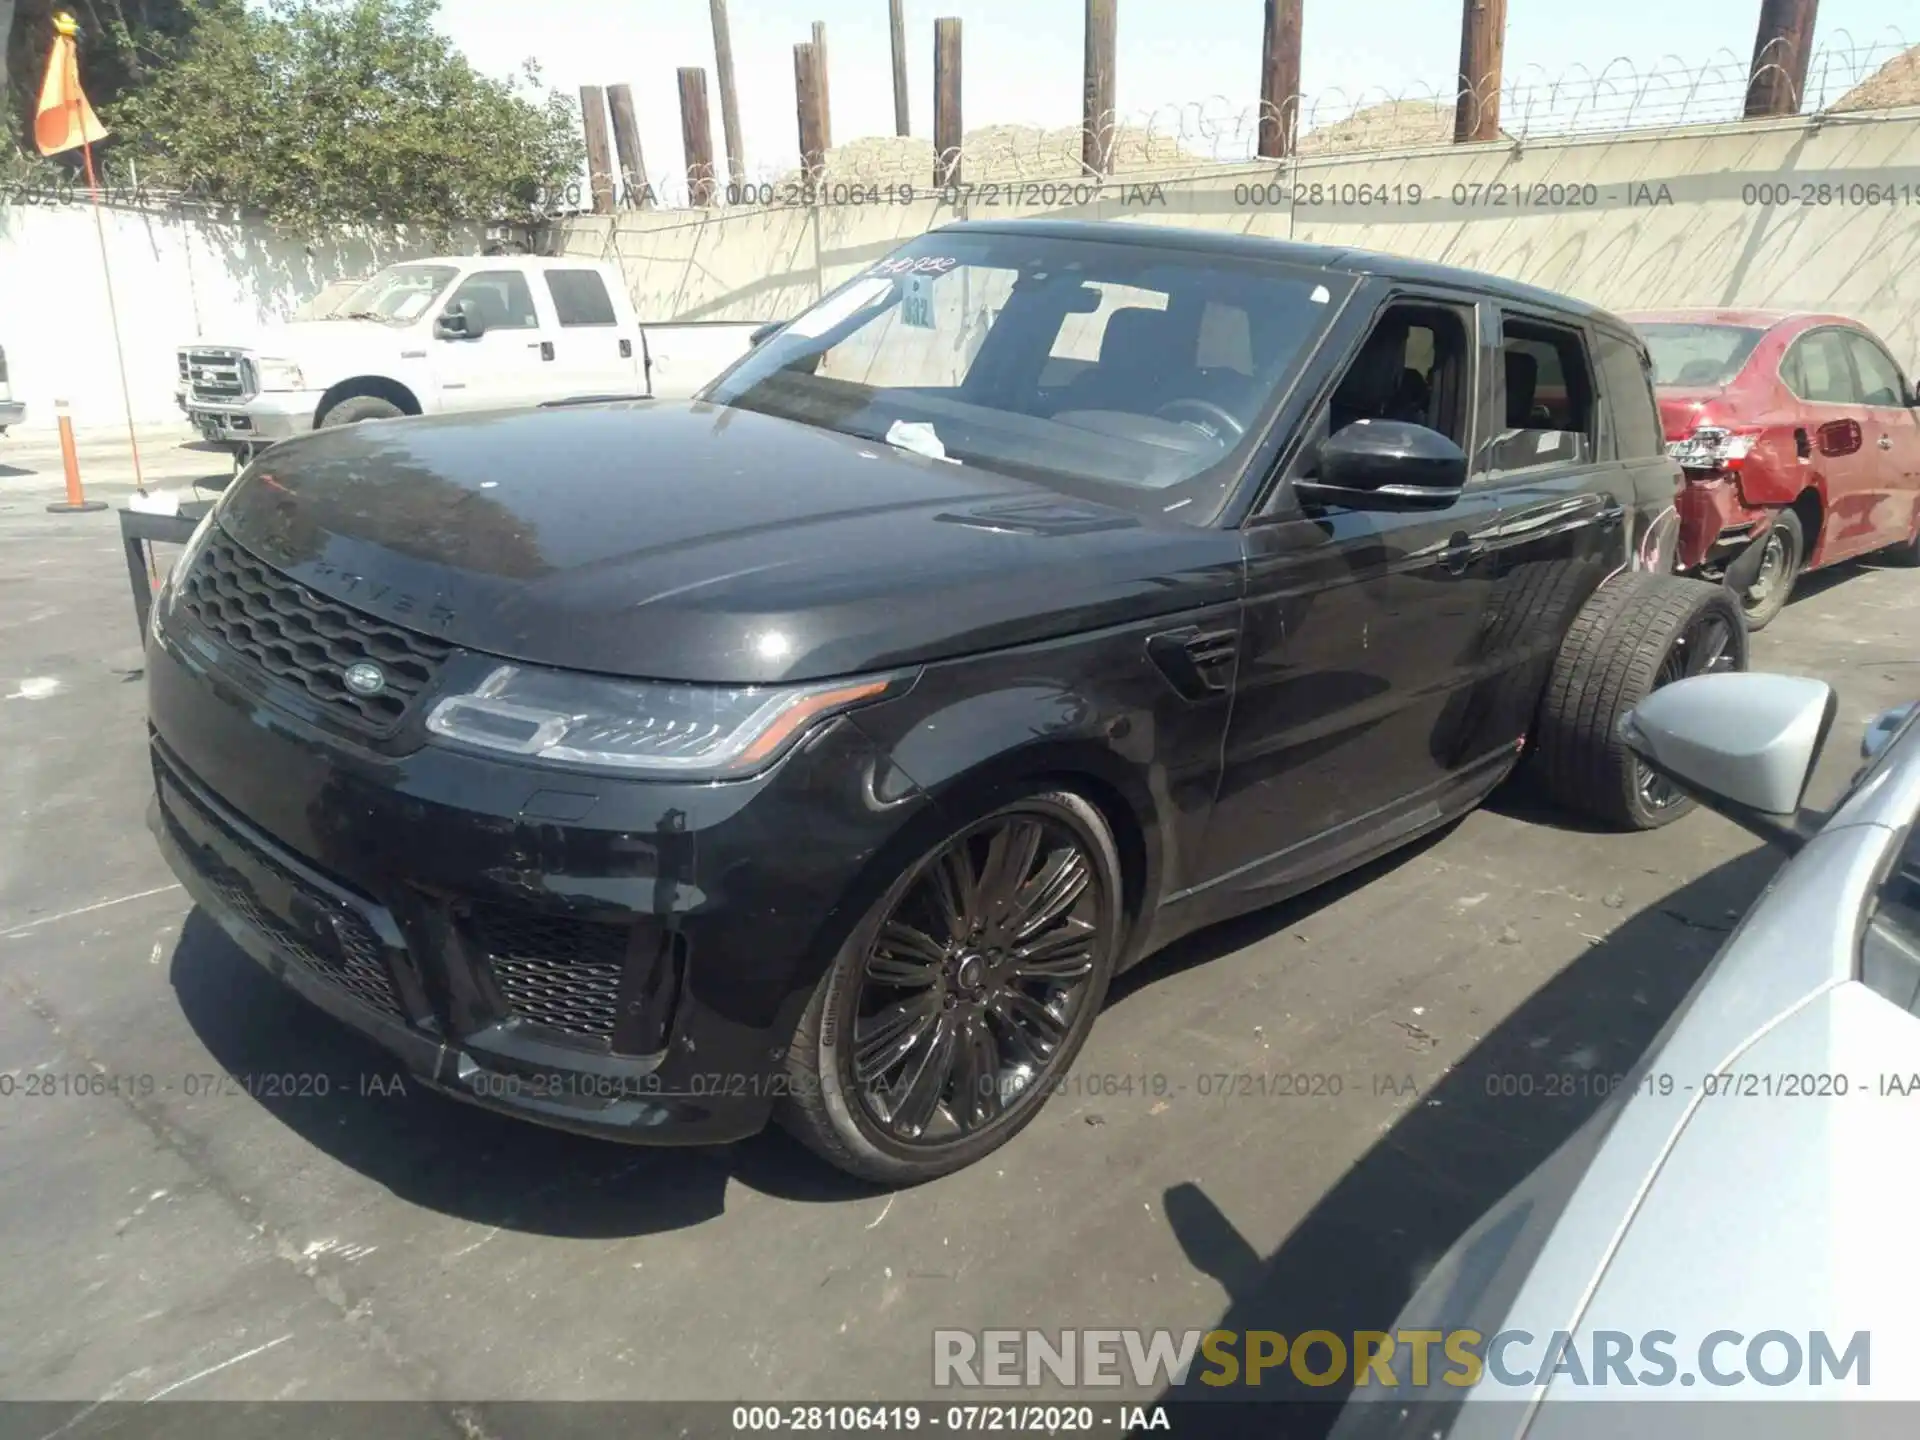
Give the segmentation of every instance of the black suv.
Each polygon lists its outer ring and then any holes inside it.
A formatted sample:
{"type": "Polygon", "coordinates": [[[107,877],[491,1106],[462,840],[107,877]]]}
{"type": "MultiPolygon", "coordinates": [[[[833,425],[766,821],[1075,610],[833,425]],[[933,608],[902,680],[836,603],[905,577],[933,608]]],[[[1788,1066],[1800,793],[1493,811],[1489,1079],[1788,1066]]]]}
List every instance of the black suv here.
{"type": "Polygon", "coordinates": [[[979,1159],[1027,1122],[1081,1046],[1114,974],[1186,931],[1296,893],[1460,816],[1523,763],[1549,793],[1612,824],[1650,828],[1687,805],[1621,747],[1615,717],[1666,679],[1746,663],[1743,617],[1722,589],[1669,576],[1678,470],[1664,451],[1644,350],[1624,323],[1565,298],[1481,275],[1351,251],[1136,225],[962,224],[925,234],[784,325],[691,404],[630,403],[363,424],[281,445],[242,474],[197,532],[154,611],[148,654],[156,835],[190,893],[255,958],[443,1090],[516,1115],[609,1138],[677,1144],[744,1137],[776,1113],[836,1165],[885,1182],[920,1180],[979,1159]]]}

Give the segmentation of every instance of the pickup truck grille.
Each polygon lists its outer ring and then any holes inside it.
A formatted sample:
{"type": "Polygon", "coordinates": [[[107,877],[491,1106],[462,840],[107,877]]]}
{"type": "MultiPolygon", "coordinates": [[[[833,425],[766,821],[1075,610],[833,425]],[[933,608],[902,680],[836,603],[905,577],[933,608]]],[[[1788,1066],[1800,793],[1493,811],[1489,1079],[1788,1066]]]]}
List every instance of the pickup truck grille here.
{"type": "Polygon", "coordinates": [[[190,571],[180,582],[179,602],[197,628],[242,663],[321,702],[324,712],[354,728],[384,734],[398,726],[417,699],[432,683],[451,648],[444,643],[385,622],[314,593],[258,560],[216,528],[190,571]],[[385,687],[370,697],[346,688],[346,670],[365,661],[379,667],[385,687]]]}
{"type": "Polygon", "coordinates": [[[213,404],[231,404],[252,398],[257,392],[257,381],[252,364],[236,349],[184,349],[178,353],[179,379],[186,383],[192,400],[213,404]]]}

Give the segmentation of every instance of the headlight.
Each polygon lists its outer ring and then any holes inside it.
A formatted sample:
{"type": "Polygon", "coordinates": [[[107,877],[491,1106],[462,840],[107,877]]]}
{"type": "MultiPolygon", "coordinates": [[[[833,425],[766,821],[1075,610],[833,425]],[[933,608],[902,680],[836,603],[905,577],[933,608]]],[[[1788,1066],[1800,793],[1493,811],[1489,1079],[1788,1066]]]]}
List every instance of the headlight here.
{"type": "Polygon", "coordinates": [[[905,689],[909,678],[898,676],[794,686],[738,687],[618,680],[507,664],[496,669],[470,692],[441,699],[428,716],[427,730],[449,741],[533,759],[646,773],[734,778],[765,768],[819,719],[905,689]]]}
{"type": "Polygon", "coordinates": [[[294,361],[278,358],[261,357],[255,360],[259,387],[262,391],[298,391],[306,388],[300,367],[294,361]]]}

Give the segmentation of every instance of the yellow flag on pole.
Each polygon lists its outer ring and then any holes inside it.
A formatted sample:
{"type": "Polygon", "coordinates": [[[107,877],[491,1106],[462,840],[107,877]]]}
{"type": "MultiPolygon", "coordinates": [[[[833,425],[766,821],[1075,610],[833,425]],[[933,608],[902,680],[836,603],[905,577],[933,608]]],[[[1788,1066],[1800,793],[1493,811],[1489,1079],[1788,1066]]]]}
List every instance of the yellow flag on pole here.
{"type": "Polygon", "coordinates": [[[49,155],[96,143],[109,133],[96,116],[81,87],[78,70],[76,38],[78,27],[72,16],[63,13],[54,16],[55,36],[35,118],[35,138],[41,155],[49,155]]]}

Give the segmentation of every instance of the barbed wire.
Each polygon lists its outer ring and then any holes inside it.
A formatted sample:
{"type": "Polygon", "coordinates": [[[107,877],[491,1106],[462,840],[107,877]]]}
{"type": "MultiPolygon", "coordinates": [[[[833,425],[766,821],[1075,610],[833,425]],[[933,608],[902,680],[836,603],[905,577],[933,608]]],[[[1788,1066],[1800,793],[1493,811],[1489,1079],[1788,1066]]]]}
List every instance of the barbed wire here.
{"type": "MultiPolygon", "coordinates": [[[[1153,176],[1169,178],[1256,159],[1263,122],[1276,118],[1300,159],[1420,151],[1453,144],[1459,118],[1474,131],[1482,118],[1497,122],[1498,138],[1513,143],[1616,134],[1644,135],[1742,120],[1751,88],[1776,83],[1797,96],[1802,117],[1920,106],[1920,48],[1891,26],[1864,39],[1839,30],[1809,56],[1803,85],[1796,85],[1786,49],[1755,71],[1752,57],[1725,47],[1701,60],[1669,55],[1647,66],[1622,55],[1593,68],[1580,63],[1558,76],[1533,63],[1508,74],[1499,88],[1496,115],[1483,115],[1481,96],[1443,86],[1371,87],[1355,93],[1336,88],[1274,107],[1237,103],[1224,96],[1116,115],[1097,135],[1104,177],[1153,176]]],[[[965,186],[1087,180],[1082,128],[994,124],[968,132],[962,144],[939,153],[925,138],[889,136],[860,138],[833,149],[812,174],[789,165],[763,165],[713,187],[713,205],[774,207],[799,203],[850,203],[908,195],[937,198],[936,174],[957,175],[965,186]]],[[[683,177],[655,177],[644,192],[615,184],[617,208],[684,208],[693,196],[683,177]]],[[[584,194],[559,212],[585,210],[591,196],[584,194]]]]}

